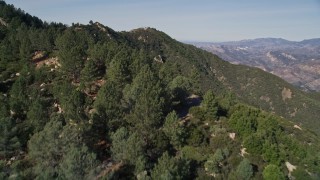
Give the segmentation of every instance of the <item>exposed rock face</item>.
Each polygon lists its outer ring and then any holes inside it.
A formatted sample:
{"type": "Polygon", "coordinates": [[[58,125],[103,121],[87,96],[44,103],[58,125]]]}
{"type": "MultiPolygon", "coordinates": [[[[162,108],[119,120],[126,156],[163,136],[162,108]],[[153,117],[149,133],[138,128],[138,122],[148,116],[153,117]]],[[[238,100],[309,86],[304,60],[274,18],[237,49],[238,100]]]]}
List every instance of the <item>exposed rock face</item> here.
{"type": "Polygon", "coordinates": [[[246,154],[250,154],[246,152],[246,148],[242,148],[241,150],[240,148],[240,154],[243,158],[246,154]]]}
{"type": "Polygon", "coordinates": [[[296,125],[294,125],[294,128],[301,130],[303,129],[299,126],[297,125],[296,125]]]}
{"type": "Polygon", "coordinates": [[[285,164],[289,172],[288,174],[290,178],[291,176],[291,174],[297,167],[293,165],[289,162],[287,162],[289,161],[285,162],[285,164]]]}
{"type": "Polygon", "coordinates": [[[164,61],[161,55],[159,55],[155,57],[154,58],[155,61],[160,63],[164,63],[164,61]]]}
{"type": "Polygon", "coordinates": [[[235,140],[236,134],[234,133],[229,133],[229,137],[233,140],[235,140]]]}
{"type": "Polygon", "coordinates": [[[291,99],[292,98],[292,94],[291,90],[284,87],[282,91],[282,100],[285,101],[287,99],[291,99]]]}
{"type": "Polygon", "coordinates": [[[0,17],[0,25],[7,26],[8,26],[7,22],[4,20],[2,20],[4,19],[0,17]]]}
{"type": "Polygon", "coordinates": [[[288,82],[305,90],[311,90],[320,91],[320,39],[312,39],[299,42],[288,41],[283,39],[267,38],[261,38],[263,39],[247,40],[233,42],[215,43],[193,43],[194,45],[218,55],[225,60],[235,64],[242,64],[259,68],[265,71],[269,72],[282,78],[288,82]]]}

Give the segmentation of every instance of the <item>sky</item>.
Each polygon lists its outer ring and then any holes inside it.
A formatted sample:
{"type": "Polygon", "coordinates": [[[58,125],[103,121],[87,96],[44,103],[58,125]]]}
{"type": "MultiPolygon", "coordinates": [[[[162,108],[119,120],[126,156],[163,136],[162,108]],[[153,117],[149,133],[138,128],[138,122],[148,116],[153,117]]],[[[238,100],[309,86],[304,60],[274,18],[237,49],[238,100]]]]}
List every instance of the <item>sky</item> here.
{"type": "Polygon", "coordinates": [[[28,13],[48,22],[60,22],[70,25],[76,23],[88,24],[90,20],[99,22],[117,31],[127,31],[142,27],[152,27],[157,29],[166,33],[176,40],[187,41],[217,42],[270,37],[299,41],[305,39],[320,38],[320,0],[156,0],[53,0],[6,0],[6,3],[12,4],[28,13]]]}

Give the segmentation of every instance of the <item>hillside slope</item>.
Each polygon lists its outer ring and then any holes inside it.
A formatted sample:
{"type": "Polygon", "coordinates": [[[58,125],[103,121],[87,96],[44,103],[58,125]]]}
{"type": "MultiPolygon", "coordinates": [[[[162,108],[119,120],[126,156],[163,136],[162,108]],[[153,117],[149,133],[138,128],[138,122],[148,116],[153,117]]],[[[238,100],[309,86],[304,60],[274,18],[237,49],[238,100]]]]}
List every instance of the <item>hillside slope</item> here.
{"type": "Polygon", "coordinates": [[[302,91],[276,76],[256,68],[240,65],[235,65],[225,61],[220,58],[202,50],[195,48],[194,46],[182,44],[172,39],[163,33],[152,29],[141,29],[124,34],[129,37],[131,42],[137,45],[141,44],[146,47],[157,44],[151,51],[155,56],[159,54],[164,57],[169,62],[178,62],[186,74],[190,73],[194,66],[201,74],[201,83],[202,89],[213,89],[217,93],[221,93],[230,91],[236,95],[241,101],[270,112],[280,115],[312,130],[315,132],[320,133],[319,129],[320,125],[319,117],[320,113],[320,101],[312,97],[312,95],[302,91]],[[147,41],[141,43],[141,37],[147,37],[153,40],[147,41]]]}

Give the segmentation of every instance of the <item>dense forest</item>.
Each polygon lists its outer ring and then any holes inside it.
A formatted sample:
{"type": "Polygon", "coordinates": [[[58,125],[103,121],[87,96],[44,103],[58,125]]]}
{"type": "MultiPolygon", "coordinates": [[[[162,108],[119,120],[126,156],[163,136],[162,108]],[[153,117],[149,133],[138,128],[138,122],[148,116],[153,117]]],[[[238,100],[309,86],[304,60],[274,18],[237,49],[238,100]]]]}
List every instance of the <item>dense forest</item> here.
{"type": "Polygon", "coordinates": [[[259,70],[243,66],[235,66],[223,61],[218,57],[189,45],[183,44],[152,28],[142,28],[126,32],[117,32],[99,23],[90,21],[88,25],[76,24],[69,26],[59,23],[48,23],[0,0],[0,179],[181,179],[264,179],[268,180],[283,179],[320,179],[320,148],[318,119],[320,102],[316,95],[306,94],[297,90],[283,81],[259,70]],[[260,88],[270,95],[258,100],[261,95],[260,88]],[[272,88],[271,83],[277,84],[280,88],[272,88]],[[251,81],[249,85],[244,83],[244,79],[251,81]]]}

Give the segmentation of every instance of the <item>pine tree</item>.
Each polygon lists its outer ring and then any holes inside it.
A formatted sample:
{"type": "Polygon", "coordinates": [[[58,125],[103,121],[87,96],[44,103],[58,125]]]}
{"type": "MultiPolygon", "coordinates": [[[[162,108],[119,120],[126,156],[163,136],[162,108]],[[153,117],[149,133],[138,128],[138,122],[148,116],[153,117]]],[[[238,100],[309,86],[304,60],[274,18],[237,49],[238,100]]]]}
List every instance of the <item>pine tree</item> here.
{"type": "Polygon", "coordinates": [[[263,145],[263,152],[262,157],[264,160],[273,164],[280,165],[282,160],[280,156],[280,151],[277,143],[273,143],[267,140],[266,139],[263,145]]]}
{"type": "Polygon", "coordinates": [[[249,160],[247,159],[245,159],[241,161],[236,170],[237,177],[242,180],[249,180],[253,174],[253,172],[252,165],[251,165],[249,160]]]}
{"type": "Polygon", "coordinates": [[[51,121],[47,123],[43,130],[39,132],[34,134],[30,139],[28,143],[28,149],[31,160],[33,160],[35,164],[33,170],[36,176],[40,179],[52,179],[57,177],[59,172],[58,166],[62,157],[65,147],[61,146],[61,142],[63,126],[61,120],[60,122],[61,117],[56,115],[51,121]]]}
{"type": "Polygon", "coordinates": [[[63,114],[65,115],[66,120],[70,121],[70,120],[77,123],[81,122],[87,118],[84,112],[85,106],[85,95],[69,83],[64,81],[62,82],[57,82],[57,83],[54,88],[54,95],[59,101],[63,110],[63,114]]]}
{"type": "Polygon", "coordinates": [[[18,138],[17,137],[17,128],[15,124],[12,119],[2,117],[4,118],[0,118],[0,157],[8,158],[12,156],[16,153],[17,153],[21,146],[18,138]]]}
{"type": "Polygon", "coordinates": [[[123,88],[129,81],[131,77],[130,76],[129,65],[130,57],[127,51],[128,50],[120,50],[122,51],[118,52],[112,60],[108,69],[107,73],[107,77],[111,80],[115,82],[120,87],[118,88],[123,88]]]}
{"type": "Polygon", "coordinates": [[[126,128],[123,127],[119,129],[116,132],[111,135],[112,143],[111,151],[112,153],[112,157],[117,161],[121,161],[127,164],[136,166],[135,167],[135,171],[137,174],[144,170],[145,166],[144,147],[144,143],[138,135],[139,134],[135,133],[129,134],[129,133],[126,128]]]}
{"type": "Polygon", "coordinates": [[[232,114],[228,122],[231,128],[232,128],[238,132],[239,134],[240,135],[245,137],[255,132],[256,132],[258,123],[257,118],[259,116],[260,112],[260,110],[250,107],[243,105],[238,105],[236,106],[235,106],[232,114]]]}
{"type": "Polygon", "coordinates": [[[104,62],[106,61],[111,50],[112,49],[108,48],[108,43],[106,42],[98,42],[92,46],[89,47],[89,51],[88,51],[90,59],[98,63],[96,64],[99,65],[103,65],[111,63],[109,62],[104,62]]]}
{"type": "Polygon", "coordinates": [[[191,70],[190,76],[192,87],[193,93],[197,94],[201,93],[201,86],[200,88],[201,81],[200,83],[201,79],[201,76],[199,72],[199,70],[198,70],[193,66],[191,70]]]}
{"type": "Polygon", "coordinates": [[[20,59],[24,62],[28,61],[31,57],[31,51],[32,53],[31,46],[31,42],[28,35],[28,30],[26,26],[27,25],[22,24],[20,28],[18,28],[17,33],[17,40],[18,40],[20,45],[19,48],[19,53],[20,59]]]}
{"type": "Polygon", "coordinates": [[[170,142],[173,146],[178,147],[182,146],[184,142],[186,134],[183,127],[179,124],[179,120],[178,116],[174,110],[173,112],[169,113],[166,118],[163,126],[163,130],[166,135],[170,140],[170,142]]]}
{"type": "Polygon", "coordinates": [[[132,57],[133,55],[133,60],[129,67],[130,69],[131,75],[132,73],[132,78],[134,78],[138,73],[139,75],[139,73],[141,69],[144,65],[150,65],[150,62],[152,61],[148,61],[147,55],[145,54],[147,54],[144,49],[140,49],[139,51],[134,51],[132,57]]]}
{"type": "Polygon", "coordinates": [[[78,81],[80,76],[81,71],[84,66],[84,61],[86,54],[86,50],[88,47],[88,35],[82,31],[75,31],[71,29],[69,29],[64,32],[62,36],[59,37],[56,41],[57,48],[59,49],[58,53],[59,61],[60,62],[62,66],[61,68],[64,73],[68,76],[69,76],[68,79],[71,78],[76,81],[78,81]]]}
{"type": "Polygon", "coordinates": [[[49,118],[48,115],[47,104],[42,100],[38,97],[32,103],[27,114],[27,118],[28,124],[32,130],[33,132],[37,132],[41,131],[47,122],[49,118]]]}
{"type": "Polygon", "coordinates": [[[80,73],[81,73],[81,82],[85,84],[90,83],[90,82],[95,80],[101,73],[99,71],[98,67],[96,63],[97,62],[93,60],[89,60],[85,63],[84,67],[80,73]]]}
{"type": "Polygon", "coordinates": [[[61,104],[64,109],[65,117],[70,120],[77,122],[80,122],[86,119],[86,117],[84,113],[85,105],[85,97],[83,93],[75,89],[70,92],[71,93],[67,101],[61,104]]]}
{"type": "Polygon", "coordinates": [[[271,164],[270,164],[266,166],[263,171],[263,178],[266,180],[284,180],[286,179],[284,175],[281,171],[281,170],[278,166],[271,164]]]}
{"type": "Polygon", "coordinates": [[[97,164],[96,157],[94,153],[89,152],[88,147],[82,144],[81,146],[81,144],[75,145],[77,144],[72,144],[68,149],[62,161],[59,166],[60,170],[59,171],[59,177],[63,179],[75,180],[84,179],[85,179],[85,177],[89,178],[90,171],[91,171],[95,168],[97,164]]]}
{"type": "Polygon", "coordinates": [[[9,67],[9,64],[14,62],[15,63],[16,63],[17,57],[18,52],[15,51],[16,49],[14,45],[7,39],[5,39],[0,42],[0,71],[2,76],[4,76],[2,80],[6,80],[8,78],[9,74],[14,73],[13,68],[18,68],[16,67],[9,67]]]}
{"type": "Polygon", "coordinates": [[[175,159],[174,157],[170,157],[167,151],[158,159],[158,163],[155,166],[151,172],[151,178],[154,179],[164,180],[171,179],[182,179],[180,180],[187,178],[190,172],[189,171],[189,162],[184,160],[185,159],[175,159]]]}
{"type": "Polygon", "coordinates": [[[178,75],[180,76],[175,77],[169,84],[168,86],[172,94],[173,98],[173,100],[178,101],[183,103],[188,96],[191,91],[192,84],[191,83],[189,79],[183,76],[182,76],[178,75]]]}
{"type": "Polygon", "coordinates": [[[162,81],[166,84],[168,84],[176,77],[182,75],[180,64],[176,63],[178,62],[173,62],[169,61],[165,63],[164,63],[159,71],[159,76],[162,81]]]}
{"type": "Polygon", "coordinates": [[[216,120],[218,113],[218,104],[214,94],[213,91],[209,90],[210,91],[207,91],[203,98],[202,106],[204,110],[206,113],[205,117],[210,120],[216,120]]]}
{"type": "Polygon", "coordinates": [[[27,110],[28,102],[29,101],[27,95],[27,84],[28,86],[27,80],[24,76],[20,76],[14,83],[10,91],[10,100],[9,98],[10,109],[17,118],[23,119],[23,118],[25,114],[24,112],[27,110]]]}
{"type": "Polygon", "coordinates": [[[65,174],[66,173],[69,178],[71,172],[78,168],[80,166],[84,168],[83,171],[79,171],[81,176],[84,171],[87,173],[89,170],[95,159],[93,154],[88,152],[85,146],[83,146],[83,128],[80,126],[71,125],[67,125],[63,126],[63,122],[64,120],[62,114],[54,114],[49,122],[45,126],[43,130],[39,132],[34,134],[30,139],[28,143],[28,149],[30,160],[34,162],[33,171],[35,176],[39,179],[53,179],[65,174]],[[81,164],[75,164],[77,159],[78,158],[83,158],[89,162],[76,162],[81,164]],[[61,171],[60,167],[67,168],[63,171],[61,171]],[[81,151],[75,152],[76,147],[81,151]]]}
{"type": "Polygon", "coordinates": [[[208,159],[204,165],[206,171],[210,174],[215,175],[219,173],[220,173],[221,168],[220,165],[221,161],[224,160],[225,156],[226,156],[221,149],[217,149],[215,152],[215,154],[211,155],[210,155],[208,159]]]}
{"type": "Polygon", "coordinates": [[[163,91],[159,81],[156,75],[152,71],[149,66],[144,66],[141,71],[133,81],[131,85],[125,94],[125,97],[128,103],[131,108],[131,112],[127,118],[129,124],[131,124],[138,133],[143,137],[150,140],[155,132],[155,129],[159,127],[162,123],[163,108],[164,104],[163,91]]]}
{"type": "Polygon", "coordinates": [[[101,87],[101,88],[98,93],[96,100],[94,103],[94,106],[98,113],[106,118],[107,124],[110,131],[114,131],[124,124],[125,123],[123,119],[122,120],[123,114],[123,108],[121,104],[122,94],[121,89],[115,81],[109,80],[101,87]]]}

